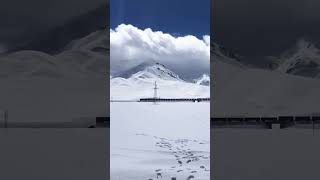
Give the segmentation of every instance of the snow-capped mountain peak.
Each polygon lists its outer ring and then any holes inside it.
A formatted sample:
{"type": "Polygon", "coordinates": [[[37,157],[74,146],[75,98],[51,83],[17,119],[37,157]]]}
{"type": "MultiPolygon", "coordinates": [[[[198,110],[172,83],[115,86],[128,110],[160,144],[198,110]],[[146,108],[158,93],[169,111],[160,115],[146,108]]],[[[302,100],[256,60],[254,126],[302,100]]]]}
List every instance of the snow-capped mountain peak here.
{"type": "Polygon", "coordinates": [[[153,97],[154,89],[154,84],[156,81],[159,89],[159,97],[170,98],[197,97],[210,97],[210,87],[202,84],[207,80],[207,76],[203,76],[197,80],[198,84],[194,82],[189,82],[181,79],[179,76],[164,65],[153,61],[147,61],[149,62],[142,63],[118,75],[112,76],[114,77],[110,80],[111,88],[111,95],[114,99],[129,100],[127,99],[134,100],[145,97],[146,98],[153,97]]]}
{"type": "Polygon", "coordinates": [[[316,48],[314,44],[313,43],[309,41],[304,38],[300,38],[302,39],[299,39],[296,46],[300,49],[314,49],[316,48]]]}
{"type": "Polygon", "coordinates": [[[133,76],[129,77],[132,79],[141,79],[139,80],[148,79],[156,79],[169,80],[182,81],[179,76],[172,71],[168,69],[165,65],[158,63],[156,63],[150,66],[147,66],[142,70],[131,75],[133,76]]]}
{"type": "Polygon", "coordinates": [[[282,59],[282,63],[278,68],[279,71],[286,73],[310,77],[317,77],[320,72],[320,51],[313,43],[308,41],[304,39],[300,39],[292,48],[288,50],[282,55],[280,59],[282,59]]]}
{"type": "Polygon", "coordinates": [[[244,67],[244,65],[241,61],[241,56],[233,51],[226,48],[214,42],[211,42],[211,46],[210,48],[211,54],[213,57],[214,62],[216,60],[221,61],[226,63],[235,65],[239,67],[244,67]]]}

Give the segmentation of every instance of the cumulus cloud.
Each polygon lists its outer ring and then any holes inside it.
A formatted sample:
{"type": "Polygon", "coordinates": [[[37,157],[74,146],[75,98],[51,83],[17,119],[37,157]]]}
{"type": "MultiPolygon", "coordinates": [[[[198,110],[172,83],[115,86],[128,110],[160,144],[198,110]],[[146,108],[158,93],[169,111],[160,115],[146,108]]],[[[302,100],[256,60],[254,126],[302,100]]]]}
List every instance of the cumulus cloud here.
{"type": "Polygon", "coordinates": [[[154,31],[149,28],[143,30],[131,25],[120,24],[117,28],[110,30],[110,46],[111,68],[111,73],[116,74],[124,71],[142,63],[150,61],[151,62],[158,62],[165,65],[186,79],[197,77],[205,73],[209,74],[210,52],[210,36],[204,34],[203,39],[199,39],[193,35],[189,35],[180,37],[175,37],[172,35],[159,31],[154,31]]]}

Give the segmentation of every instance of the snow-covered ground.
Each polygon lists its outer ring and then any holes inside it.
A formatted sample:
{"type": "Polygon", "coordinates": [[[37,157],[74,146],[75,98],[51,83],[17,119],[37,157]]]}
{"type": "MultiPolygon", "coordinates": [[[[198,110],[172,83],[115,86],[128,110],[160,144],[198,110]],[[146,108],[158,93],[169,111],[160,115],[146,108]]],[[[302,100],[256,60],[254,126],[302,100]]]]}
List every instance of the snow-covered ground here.
{"type": "Polygon", "coordinates": [[[175,176],[178,180],[194,176],[194,179],[210,180],[210,174],[210,104],[205,102],[201,103],[159,103],[155,104],[151,103],[127,102],[111,102],[111,128],[110,132],[111,170],[111,180],[124,180],[157,179],[157,175],[163,179],[170,179],[175,176]]]}
{"type": "Polygon", "coordinates": [[[96,180],[109,179],[109,129],[100,128],[98,129],[0,129],[0,136],[1,145],[0,152],[0,170],[1,168],[0,179],[11,180],[23,179],[44,180],[74,180],[96,180]]]}
{"type": "Polygon", "coordinates": [[[313,130],[311,129],[273,129],[269,130],[245,129],[211,129],[211,141],[212,159],[214,159],[211,163],[214,172],[211,177],[213,179],[222,179],[235,180],[239,179],[252,180],[277,180],[281,179],[300,180],[302,179],[315,180],[319,179],[319,166],[320,158],[319,154],[320,148],[320,140],[319,142],[320,133],[318,129],[313,130]]]}

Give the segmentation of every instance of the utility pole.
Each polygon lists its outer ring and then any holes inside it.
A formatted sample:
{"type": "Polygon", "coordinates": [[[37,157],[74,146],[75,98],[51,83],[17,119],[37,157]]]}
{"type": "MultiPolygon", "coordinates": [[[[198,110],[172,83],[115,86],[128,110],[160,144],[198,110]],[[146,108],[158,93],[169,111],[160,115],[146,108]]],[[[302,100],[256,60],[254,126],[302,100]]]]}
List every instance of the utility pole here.
{"type": "Polygon", "coordinates": [[[4,127],[7,128],[8,126],[8,110],[5,110],[4,113],[4,127]]]}
{"type": "Polygon", "coordinates": [[[155,80],[154,93],[154,99],[156,100],[158,98],[157,95],[158,97],[157,93],[158,87],[157,86],[157,82],[155,80]]]}

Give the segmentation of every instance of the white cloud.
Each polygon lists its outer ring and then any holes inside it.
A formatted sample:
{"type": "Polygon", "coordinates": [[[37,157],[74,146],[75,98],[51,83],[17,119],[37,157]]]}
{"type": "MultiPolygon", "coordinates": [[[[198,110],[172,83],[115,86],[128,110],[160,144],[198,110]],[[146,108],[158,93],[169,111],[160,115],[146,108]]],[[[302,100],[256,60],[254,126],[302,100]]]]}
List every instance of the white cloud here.
{"type": "Polygon", "coordinates": [[[121,24],[117,28],[110,30],[110,39],[111,73],[115,73],[120,72],[146,61],[155,61],[166,65],[171,69],[178,73],[181,76],[187,78],[193,78],[204,73],[209,73],[210,53],[210,36],[206,35],[201,39],[191,35],[180,37],[175,37],[167,33],[164,33],[160,31],[154,31],[149,28],[142,30],[132,25],[121,24]]]}

